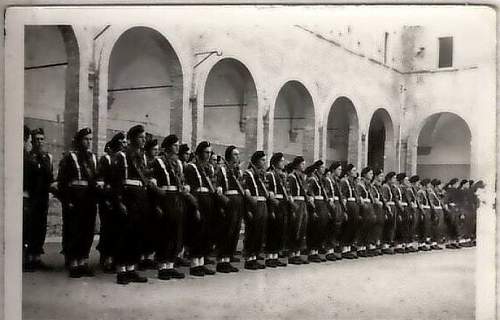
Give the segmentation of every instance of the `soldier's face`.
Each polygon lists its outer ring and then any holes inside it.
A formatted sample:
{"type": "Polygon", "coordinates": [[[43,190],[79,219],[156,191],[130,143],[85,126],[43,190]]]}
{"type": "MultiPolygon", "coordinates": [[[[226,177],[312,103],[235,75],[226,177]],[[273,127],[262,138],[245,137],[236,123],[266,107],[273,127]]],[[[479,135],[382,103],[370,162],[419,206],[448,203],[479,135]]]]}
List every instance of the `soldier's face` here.
{"type": "Polygon", "coordinates": [[[365,174],[365,178],[370,181],[373,179],[373,171],[371,170],[365,174]]]}
{"type": "Polygon", "coordinates": [[[127,140],[125,139],[120,139],[119,142],[120,150],[124,150],[127,146],[127,140]]]}
{"type": "Polygon", "coordinates": [[[325,172],[325,167],[326,166],[322,165],[318,168],[318,174],[323,175],[325,172]]]}
{"type": "Polygon", "coordinates": [[[355,167],[353,167],[349,173],[350,173],[350,176],[356,178],[357,176],[357,168],[355,167]]]}
{"type": "Polygon", "coordinates": [[[263,157],[258,160],[257,159],[256,166],[259,170],[260,169],[264,168],[266,163],[266,158],[265,156],[263,157]]]}
{"type": "Polygon", "coordinates": [[[304,172],[305,170],[306,165],[305,161],[303,161],[299,164],[298,169],[300,172],[304,172]]]}
{"type": "Polygon", "coordinates": [[[201,154],[201,160],[206,161],[208,161],[210,158],[210,154],[211,156],[212,151],[211,147],[208,147],[204,149],[201,154]]]}
{"type": "Polygon", "coordinates": [[[159,146],[158,145],[154,146],[154,147],[150,149],[150,156],[155,157],[158,155],[159,151],[159,146]]]}
{"type": "Polygon", "coordinates": [[[231,161],[234,163],[239,164],[240,162],[240,154],[238,150],[236,149],[232,150],[231,158],[232,157],[231,161]]]}
{"type": "Polygon", "coordinates": [[[138,134],[132,142],[136,145],[135,146],[141,149],[144,148],[146,140],[146,134],[147,133],[143,132],[139,134],[138,134]]]}
{"type": "Polygon", "coordinates": [[[340,166],[338,167],[334,170],[334,172],[335,176],[340,177],[342,172],[342,167],[340,166]]]}
{"type": "Polygon", "coordinates": [[[185,153],[181,154],[181,159],[182,161],[186,161],[187,162],[189,158],[189,153],[185,153]]]}
{"type": "Polygon", "coordinates": [[[404,186],[405,185],[409,185],[410,183],[409,182],[409,178],[407,177],[405,177],[403,181],[404,186]]]}
{"type": "Polygon", "coordinates": [[[32,143],[33,149],[34,149],[38,151],[43,151],[45,144],[45,139],[44,135],[40,134],[36,134],[33,138],[32,143]]]}
{"type": "Polygon", "coordinates": [[[377,175],[376,179],[378,182],[382,182],[384,179],[384,174],[383,172],[381,173],[378,175],[377,175]]]}
{"type": "Polygon", "coordinates": [[[283,170],[285,166],[285,160],[283,156],[277,163],[276,166],[277,168],[283,170]]]}
{"type": "Polygon", "coordinates": [[[170,150],[173,154],[177,155],[179,153],[179,149],[180,145],[179,142],[175,142],[177,143],[172,144],[170,148],[170,150]]]}
{"type": "Polygon", "coordinates": [[[30,135],[25,142],[24,140],[24,149],[27,151],[31,151],[32,148],[31,137],[30,135]]]}
{"type": "Polygon", "coordinates": [[[213,153],[212,154],[210,157],[210,160],[211,164],[215,165],[217,162],[217,155],[213,153]]]}
{"type": "Polygon", "coordinates": [[[81,141],[81,145],[84,150],[89,150],[91,146],[92,140],[92,136],[93,135],[89,134],[82,137],[81,141]]]}

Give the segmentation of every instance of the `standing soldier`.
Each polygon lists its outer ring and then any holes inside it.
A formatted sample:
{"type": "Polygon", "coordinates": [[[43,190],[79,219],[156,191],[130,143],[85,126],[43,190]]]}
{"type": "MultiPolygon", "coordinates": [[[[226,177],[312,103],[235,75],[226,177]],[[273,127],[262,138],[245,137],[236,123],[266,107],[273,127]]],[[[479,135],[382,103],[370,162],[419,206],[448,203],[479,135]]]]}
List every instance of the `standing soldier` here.
{"type": "Polygon", "coordinates": [[[286,173],[284,173],[285,161],[283,153],[279,152],[271,156],[270,164],[266,176],[268,190],[274,194],[274,198],[278,201],[277,205],[269,209],[269,216],[267,230],[267,236],[266,249],[269,255],[269,259],[265,262],[280,267],[284,267],[288,264],[279,261],[279,252],[284,250],[287,231],[288,220],[290,213],[291,198],[286,187],[286,173]]]}
{"type": "Polygon", "coordinates": [[[28,214],[25,224],[27,233],[25,234],[26,244],[26,271],[32,271],[37,268],[43,268],[44,266],[41,260],[41,256],[44,252],[43,248],[46,235],[49,197],[49,190],[54,180],[53,173],[53,168],[52,155],[46,151],[45,138],[43,128],[32,130],[31,135],[32,150],[28,152],[25,148],[25,184],[24,189],[27,191],[23,195],[27,202],[28,214]]]}
{"type": "Polygon", "coordinates": [[[188,162],[190,155],[190,150],[188,145],[186,144],[181,144],[179,147],[179,154],[178,156],[184,168],[184,170],[188,162]]]}
{"type": "Polygon", "coordinates": [[[216,267],[216,271],[224,273],[237,272],[240,270],[231,265],[231,259],[235,253],[240,231],[242,218],[245,210],[244,199],[244,190],[240,183],[241,173],[239,167],[239,150],[234,146],[229,146],[225,152],[226,165],[220,165],[216,173],[216,184],[221,190],[219,191],[227,197],[227,203],[222,209],[222,213],[218,218],[219,234],[217,238],[217,249],[219,257],[219,262],[216,267]]]}
{"type": "Polygon", "coordinates": [[[396,184],[396,172],[389,172],[385,177],[384,182],[381,189],[381,194],[384,205],[385,213],[384,218],[385,218],[384,222],[382,239],[382,253],[391,255],[394,254],[394,245],[396,226],[396,217],[398,213],[395,201],[392,190],[396,187],[393,186],[396,184]]]}
{"type": "Polygon", "coordinates": [[[323,161],[319,160],[306,169],[307,178],[306,183],[307,194],[309,203],[311,204],[309,214],[308,212],[307,244],[309,252],[308,261],[317,263],[327,261],[319,255],[319,250],[323,248],[326,238],[326,229],[330,214],[327,205],[326,193],[320,177],[324,174],[324,166],[323,161]]]}
{"type": "Polygon", "coordinates": [[[157,202],[161,210],[161,215],[157,217],[155,230],[153,230],[155,243],[156,258],[158,263],[158,278],[162,280],[181,279],[185,277],[184,273],[177,271],[174,267],[175,262],[182,248],[183,232],[183,224],[185,208],[184,201],[183,192],[189,192],[189,188],[184,189],[183,180],[183,170],[181,161],[178,159],[179,141],[176,135],[169,135],[163,141],[161,146],[164,150],[163,154],[155,159],[152,164],[152,175],[155,179],[160,190],[159,195],[156,196],[157,202]]]}
{"type": "Polygon", "coordinates": [[[118,152],[113,161],[111,169],[112,173],[112,180],[111,184],[114,201],[120,216],[120,221],[117,221],[117,227],[120,232],[118,239],[118,246],[116,255],[117,275],[117,283],[125,285],[131,282],[135,282],[144,283],[148,281],[146,277],[142,276],[134,269],[139,262],[143,246],[144,232],[144,213],[149,211],[148,187],[152,187],[152,182],[145,176],[146,168],[146,160],[144,152],[144,147],[146,139],[145,131],[143,125],[136,125],[129,129],[127,137],[130,142],[126,150],[118,152]]]}
{"type": "Polygon", "coordinates": [[[350,259],[357,259],[358,257],[356,250],[352,250],[352,246],[357,244],[358,236],[358,231],[360,223],[360,217],[359,212],[358,195],[355,188],[355,180],[357,175],[356,168],[353,164],[348,164],[343,175],[341,182],[341,190],[344,200],[346,208],[347,218],[342,231],[342,244],[343,242],[342,254],[343,258],[350,259]]]}
{"type": "Polygon", "coordinates": [[[264,240],[268,213],[267,203],[269,195],[264,183],[264,174],[265,170],[266,156],[263,151],[256,151],[251,157],[248,170],[245,171],[243,177],[243,186],[248,204],[245,220],[245,233],[244,248],[246,256],[245,269],[253,270],[264,269],[265,266],[257,261],[257,257],[261,252],[264,240]]]}
{"type": "Polygon", "coordinates": [[[374,256],[383,254],[382,249],[382,239],[383,231],[385,223],[385,217],[387,213],[387,206],[382,195],[382,184],[384,180],[384,175],[383,170],[377,168],[374,172],[374,176],[371,185],[370,191],[372,195],[374,211],[375,215],[375,222],[373,228],[373,238],[374,246],[371,247],[369,254],[374,256]]]}
{"type": "Polygon", "coordinates": [[[371,256],[367,249],[367,245],[372,251],[375,249],[373,241],[373,232],[376,218],[373,205],[372,193],[370,193],[371,187],[371,181],[373,178],[373,170],[369,167],[364,167],[361,172],[361,179],[356,185],[356,192],[359,196],[359,204],[361,220],[361,223],[359,227],[359,242],[360,246],[357,253],[358,257],[367,257],[371,256]]]}
{"type": "Polygon", "coordinates": [[[90,150],[92,138],[92,131],[88,128],[84,128],[77,132],[74,138],[74,144],[75,150],[66,154],[61,161],[58,176],[58,188],[61,193],[61,197],[63,204],[63,210],[67,210],[65,220],[67,235],[64,253],[69,264],[69,275],[73,278],[78,278],[82,276],[95,276],[88,264],[88,258],[93,240],[97,206],[97,187],[102,188],[103,184],[97,182],[97,163],[96,156],[90,150]]]}
{"type": "Polygon", "coordinates": [[[417,192],[417,201],[420,207],[419,210],[419,222],[418,226],[419,244],[419,251],[427,251],[431,250],[431,237],[432,233],[431,226],[432,225],[431,208],[429,200],[427,191],[429,187],[430,183],[430,179],[423,179],[417,192]]]}
{"type": "Polygon", "coordinates": [[[290,195],[293,199],[294,205],[294,209],[291,213],[288,231],[288,239],[290,255],[288,262],[295,265],[308,264],[309,262],[300,257],[301,242],[307,230],[307,208],[305,200],[306,194],[305,190],[303,186],[304,180],[303,176],[305,169],[305,159],[301,156],[295,157],[290,167],[293,171],[288,175],[288,184],[290,191],[290,195]]]}
{"type": "Polygon", "coordinates": [[[445,211],[445,215],[448,227],[448,243],[446,244],[446,248],[451,249],[461,249],[460,242],[458,242],[462,239],[463,233],[463,223],[464,217],[460,211],[457,204],[459,203],[460,197],[458,191],[458,187],[459,181],[457,178],[453,178],[443,188],[445,192],[444,199],[443,199],[445,211]]]}
{"type": "MultiPolygon", "coordinates": [[[[160,214],[160,210],[157,201],[156,188],[151,188],[148,193],[148,197],[150,205],[147,207],[151,210],[144,212],[144,230],[143,232],[144,238],[142,242],[143,246],[139,263],[139,270],[155,269],[154,253],[155,251],[155,232],[160,214]]],[[[146,133],[146,141],[144,147],[144,152],[146,160],[146,166],[144,170],[144,176],[152,176],[152,169],[155,162],[158,157],[159,152],[159,148],[157,139],[153,139],[151,134],[146,133]]]]}
{"type": "Polygon", "coordinates": [[[340,238],[342,227],[346,220],[345,205],[340,189],[340,178],[342,171],[341,163],[338,161],[334,161],[326,173],[323,182],[328,200],[328,206],[330,213],[330,218],[326,230],[326,247],[327,251],[325,257],[329,261],[341,260],[342,258],[341,238],[340,238]]]}
{"type": "Polygon", "coordinates": [[[116,252],[116,242],[117,238],[116,227],[116,208],[113,207],[113,200],[111,194],[111,168],[112,160],[116,154],[124,149],[126,145],[126,138],[123,132],[118,132],[107,144],[106,153],[99,159],[98,168],[98,180],[104,184],[104,189],[102,195],[99,199],[98,203],[100,223],[100,233],[99,242],[96,249],[100,252],[100,263],[105,273],[113,273],[115,269],[114,260],[113,258],[116,252]]]}
{"type": "Polygon", "coordinates": [[[195,152],[196,156],[195,162],[189,163],[185,170],[185,179],[190,191],[195,197],[197,202],[197,206],[192,206],[188,213],[187,222],[187,235],[186,244],[188,245],[191,259],[191,263],[190,274],[195,276],[214,275],[215,271],[208,269],[205,265],[205,258],[209,253],[212,244],[211,231],[209,228],[214,209],[214,196],[215,190],[210,177],[210,166],[209,161],[212,150],[209,142],[203,141],[197,147],[195,152]]]}
{"type": "Polygon", "coordinates": [[[408,179],[404,179],[404,195],[408,204],[409,212],[409,223],[408,227],[409,233],[408,238],[406,244],[406,252],[417,252],[418,250],[417,237],[418,239],[418,228],[420,205],[418,201],[417,194],[420,178],[416,174],[408,179]]]}
{"type": "Polygon", "coordinates": [[[30,205],[29,192],[30,174],[31,176],[30,170],[29,153],[31,150],[31,130],[24,124],[24,134],[23,138],[24,142],[23,147],[23,260],[23,271],[28,272],[34,272],[34,266],[32,262],[28,260],[26,249],[27,249],[28,243],[27,245],[29,232],[28,224],[29,226],[30,205]]]}
{"type": "Polygon", "coordinates": [[[431,209],[431,249],[436,250],[442,250],[441,244],[443,243],[445,236],[445,232],[446,224],[445,226],[443,207],[442,203],[441,198],[438,194],[441,181],[437,179],[433,179],[430,184],[427,188],[427,194],[429,202],[431,209]]]}
{"type": "Polygon", "coordinates": [[[396,177],[397,182],[392,185],[392,193],[394,197],[397,210],[396,219],[396,229],[395,236],[396,246],[394,250],[395,253],[404,253],[408,252],[405,247],[408,240],[410,236],[409,225],[409,217],[410,213],[404,190],[405,184],[405,179],[407,182],[408,178],[405,173],[399,173],[396,177]]]}

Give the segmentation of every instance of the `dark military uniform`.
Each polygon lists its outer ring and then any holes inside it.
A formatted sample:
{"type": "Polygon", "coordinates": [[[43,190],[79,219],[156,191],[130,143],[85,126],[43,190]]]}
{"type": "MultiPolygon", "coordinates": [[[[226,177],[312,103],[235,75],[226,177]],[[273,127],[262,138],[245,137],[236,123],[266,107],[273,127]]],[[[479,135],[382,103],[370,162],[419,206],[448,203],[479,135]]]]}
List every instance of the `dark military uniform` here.
{"type": "Polygon", "coordinates": [[[97,165],[96,156],[89,151],[71,151],[61,159],[58,177],[58,189],[60,190],[62,202],[66,237],[65,236],[63,248],[65,256],[71,260],[78,260],[88,258],[93,240],[97,206],[97,165]]]}
{"type": "Polygon", "coordinates": [[[384,226],[386,221],[385,217],[387,213],[386,212],[386,205],[382,195],[382,184],[372,183],[371,185],[370,192],[372,196],[375,219],[372,232],[371,243],[378,245],[382,243],[382,239],[384,226]]]}
{"type": "Polygon", "coordinates": [[[268,192],[264,184],[263,177],[251,167],[243,173],[243,188],[249,191],[254,203],[248,207],[248,212],[250,212],[252,216],[246,214],[244,218],[245,220],[245,232],[244,247],[246,257],[258,256],[261,252],[265,237],[266,231],[266,224],[268,217],[267,198],[268,192]]]}
{"type": "Polygon", "coordinates": [[[288,175],[288,184],[290,191],[290,195],[293,199],[294,203],[294,209],[290,216],[288,228],[288,244],[290,252],[298,252],[301,248],[301,242],[306,233],[307,227],[307,208],[305,199],[306,193],[302,183],[302,178],[294,172],[288,175]]]}
{"type": "Polygon", "coordinates": [[[409,232],[406,242],[410,243],[417,240],[418,236],[419,208],[417,201],[418,201],[416,193],[412,186],[404,187],[404,196],[408,204],[408,232],[409,232]]]}
{"type": "Polygon", "coordinates": [[[185,176],[186,184],[190,186],[190,190],[197,200],[197,207],[189,211],[187,217],[186,244],[189,248],[191,258],[202,258],[210,253],[214,233],[209,228],[209,224],[215,208],[214,197],[213,195],[215,191],[209,176],[209,172],[210,168],[208,163],[203,167],[195,163],[189,163],[185,170],[185,176]],[[200,215],[199,220],[196,216],[198,210],[200,215]]]}
{"type": "Polygon", "coordinates": [[[391,186],[392,194],[394,198],[397,210],[396,219],[395,241],[398,245],[403,244],[409,242],[410,236],[409,223],[410,209],[403,190],[401,190],[401,186],[395,184],[391,186]]]}
{"type": "Polygon", "coordinates": [[[146,164],[146,160],[142,151],[129,148],[126,152],[119,151],[114,158],[111,169],[112,171],[112,178],[111,185],[115,203],[119,210],[120,218],[117,222],[120,233],[118,239],[118,246],[116,256],[117,263],[120,265],[134,265],[138,263],[143,249],[143,244],[145,225],[145,214],[150,211],[148,192],[146,185],[147,181],[145,174],[146,164]]]}
{"type": "Polygon", "coordinates": [[[432,188],[428,188],[427,193],[428,198],[431,209],[431,236],[434,247],[437,244],[443,243],[445,237],[446,227],[441,199],[432,188]]]}
{"type": "Polygon", "coordinates": [[[394,243],[394,239],[396,228],[396,215],[398,214],[392,191],[390,185],[386,183],[382,185],[381,190],[381,195],[384,205],[385,217],[384,215],[385,220],[383,228],[382,241],[383,239],[384,244],[391,245],[394,243]]]}
{"type": "Polygon", "coordinates": [[[43,247],[45,241],[47,226],[47,220],[49,197],[49,189],[52,182],[54,181],[52,156],[48,153],[36,153],[33,151],[24,153],[24,174],[23,195],[25,215],[23,239],[26,246],[26,254],[36,256],[44,253],[43,247]]]}
{"type": "MultiPolygon", "coordinates": [[[[416,195],[418,206],[418,227],[417,231],[420,244],[426,243],[429,244],[432,236],[432,224],[431,209],[428,197],[427,198],[427,193],[423,188],[417,191],[416,195]]],[[[426,246],[421,249],[426,249],[426,246]]]]}
{"type": "Polygon", "coordinates": [[[314,173],[306,179],[307,190],[307,196],[312,197],[314,202],[314,206],[309,208],[307,230],[307,245],[309,250],[319,250],[323,248],[326,238],[326,229],[330,215],[327,205],[326,194],[323,186],[316,175],[314,173]]]}
{"type": "Polygon", "coordinates": [[[358,240],[358,231],[360,224],[360,210],[359,206],[358,195],[355,189],[352,181],[348,178],[341,179],[341,190],[343,198],[346,199],[346,212],[348,216],[343,228],[341,237],[343,246],[350,246],[351,244],[355,244],[358,240]]]}
{"type": "Polygon", "coordinates": [[[359,206],[361,219],[361,223],[358,228],[358,232],[359,236],[358,240],[360,245],[363,247],[373,243],[374,238],[373,233],[376,220],[376,217],[374,209],[372,195],[370,192],[371,187],[368,183],[366,186],[364,182],[361,182],[356,185],[356,192],[359,196],[359,206]]]}
{"type": "Polygon", "coordinates": [[[158,188],[163,191],[159,199],[159,205],[162,211],[162,215],[156,219],[156,227],[154,231],[155,239],[156,257],[159,263],[175,263],[178,254],[182,251],[184,211],[185,213],[185,205],[184,198],[181,193],[183,186],[183,170],[182,165],[179,160],[164,155],[155,159],[152,168],[152,175],[157,181],[158,188]]]}
{"type": "Polygon", "coordinates": [[[459,207],[458,204],[460,200],[459,190],[450,186],[446,191],[443,201],[446,205],[445,211],[446,223],[448,227],[447,234],[447,238],[452,241],[457,241],[463,238],[464,221],[464,216],[459,207]]]}
{"type": "MultiPolygon", "coordinates": [[[[100,233],[99,242],[96,249],[100,252],[101,258],[114,257],[116,250],[117,231],[115,222],[117,213],[113,204],[113,200],[111,194],[111,172],[112,156],[106,152],[99,160],[98,167],[98,180],[104,184],[104,191],[100,196],[98,202],[100,225],[100,233]]],[[[101,261],[103,264],[105,261],[101,261]]]]}
{"type": "Polygon", "coordinates": [[[217,235],[217,251],[220,258],[232,257],[235,253],[241,227],[242,220],[245,213],[244,192],[243,188],[240,182],[241,174],[238,167],[228,168],[221,165],[216,173],[216,185],[222,188],[223,194],[227,197],[228,201],[223,209],[223,213],[217,217],[218,234],[217,235]]]}
{"type": "MultiPolygon", "coordinates": [[[[343,196],[340,190],[340,185],[339,187],[340,180],[336,178],[325,178],[323,182],[328,199],[329,203],[330,218],[326,230],[326,249],[339,249],[341,242],[340,236],[341,236],[342,227],[345,222],[345,213],[346,209],[343,200],[343,196]]],[[[340,256],[336,257],[340,259],[340,256]]]]}
{"type": "Polygon", "coordinates": [[[278,200],[278,206],[277,206],[268,209],[274,213],[274,217],[269,214],[267,230],[267,234],[266,251],[269,253],[277,253],[285,249],[285,245],[287,236],[287,228],[290,215],[290,204],[288,198],[288,191],[286,187],[285,174],[286,173],[271,169],[266,173],[266,180],[269,191],[274,193],[274,197],[278,200]]]}

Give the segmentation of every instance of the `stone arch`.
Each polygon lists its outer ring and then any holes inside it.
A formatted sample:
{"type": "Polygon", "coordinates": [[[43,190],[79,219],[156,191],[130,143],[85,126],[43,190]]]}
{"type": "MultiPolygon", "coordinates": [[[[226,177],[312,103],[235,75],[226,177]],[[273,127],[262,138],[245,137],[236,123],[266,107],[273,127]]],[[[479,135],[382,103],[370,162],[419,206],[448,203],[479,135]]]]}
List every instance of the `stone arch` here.
{"type": "Polygon", "coordinates": [[[272,121],[274,122],[273,129],[273,150],[284,153],[286,157],[290,159],[297,155],[302,155],[308,163],[314,162],[315,140],[315,130],[316,126],[314,101],[309,91],[300,81],[292,80],[285,83],[279,91],[276,97],[272,121]]]}
{"type": "Polygon", "coordinates": [[[357,166],[359,161],[358,153],[359,147],[359,131],[360,133],[358,115],[355,107],[351,99],[345,96],[340,96],[334,101],[329,109],[328,116],[326,119],[326,158],[327,164],[330,164],[333,160],[341,161],[344,165],[348,163],[352,163],[357,166]]]}
{"type": "Polygon", "coordinates": [[[70,149],[72,145],[72,139],[78,128],[79,108],[79,78],[80,62],[79,45],[73,28],[69,25],[34,25],[25,27],[25,104],[24,121],[30,128],[41,127],[45,130],[48,149],[54,156],[54,163],[58,162],[64,152],[70,149]]]}
{"type": "Polygon", "coordinates": [[[371,118],[368,133],[367,165],[372,167],[382,169],[386,172],[393,170],[394,168],[396,152],[395,147],[395,138],[393,122],[389,113],[385,108],[378,108],[373,114],[371,118]]]}

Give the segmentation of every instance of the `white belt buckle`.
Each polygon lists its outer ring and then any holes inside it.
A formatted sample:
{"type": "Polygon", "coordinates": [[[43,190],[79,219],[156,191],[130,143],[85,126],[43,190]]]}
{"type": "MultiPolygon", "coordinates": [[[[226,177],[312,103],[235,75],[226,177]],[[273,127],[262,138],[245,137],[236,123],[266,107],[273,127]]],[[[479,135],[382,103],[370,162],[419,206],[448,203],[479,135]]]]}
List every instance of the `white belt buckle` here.
{"type": "Polygon", "coordinates": [[[349,197],[348,199],[347,197],[347,201],[353,202],[357,200],[353,197],[349,197]]]}
{"type": "Polygon", "coordinates": [[[275,198],[278,199],[283,199],[283,194],[275,194],[275,198]]]}
{"type": "Polygon", "coordinates": [[[238,191],[236,190],[227,190],[225,193],[225,195],[238,195],[238,191]]]}
{"type": "Polygon", "coordinates": [[[128,179],[125,180],[125,185],[134,186],[142,187],[143,186],[142,181],[138,180],[128,179]]]}
{"type": "Polygon", "coordinates": [[[314,199],[317,200],[324,200],[324,197],[322,196],[314,196],[314,199]]]}
{"type": "Polygon", "coordinates": [[[159,187],[162,189],[160,190],[169,191],[178,191],[178,188],[175,186],[168,185],[166,186],[159,187]]]}
{"type": "Polygon", "coordinates": [[[304,196],[294,196],[293,199],[295,200],[299,200],[304,201],[304,196]]]}
{"type": "Polygon", "coordinates": [[[195,190],[198,192],[209,192],[208,188],[204,187],[200,187],[195,190]]]}
{"type": "Polygon", "coordinates": [[[262,196],[254,196],[254,199],[258,201],[262,201],[260,202],[265,201],[266,201],[266,198],[262,196]]]}

